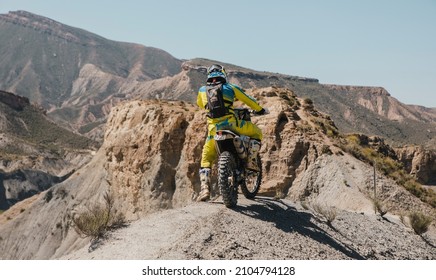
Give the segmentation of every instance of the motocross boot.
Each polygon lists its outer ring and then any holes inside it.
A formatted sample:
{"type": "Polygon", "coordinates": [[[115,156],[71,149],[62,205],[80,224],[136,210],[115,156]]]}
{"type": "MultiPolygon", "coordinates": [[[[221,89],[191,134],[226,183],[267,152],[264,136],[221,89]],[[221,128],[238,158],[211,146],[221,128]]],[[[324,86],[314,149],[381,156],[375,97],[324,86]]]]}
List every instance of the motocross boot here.
{"type": "Polygon", "coordinates": [[[210,199],[210,184],[211,180],[210,176],[211,170],[210,168],[201,168],[199,174],[200,172],[200,178],[201,188],[197,201],[205,201],[210,199]]]}
{"type": "Polygon", "coordinates": [[[249,153],[247,161],[247,169],[257,172],[260,171],[257,161],[257,159],[261,146],[261,142],[257,140],[253,139],[250,140],[249,149],[249,153]]]}

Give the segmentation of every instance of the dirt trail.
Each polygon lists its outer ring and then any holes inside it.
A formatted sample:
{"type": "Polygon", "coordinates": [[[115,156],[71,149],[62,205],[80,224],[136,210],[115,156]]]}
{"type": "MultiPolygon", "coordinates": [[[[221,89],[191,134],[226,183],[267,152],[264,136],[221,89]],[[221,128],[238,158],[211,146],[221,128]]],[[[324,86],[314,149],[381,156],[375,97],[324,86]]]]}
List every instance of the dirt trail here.
{"type": "Polygon", "coordinates": [[[381,217],[343,211],[337,213],[337,218],[333,221],[332,226],[328,226],[325,221],[298,205],[286,200],[279,201],[269,198],[259,198],[254,201],[240,197],[236,209],[228,209],[219,201],[208,203],[195,203],[183,208],[167,210],[152,214],[110,234],[109,238],[91,250],[87,247],[63,257],[63,259],[124,259],[128,260],[139,259],[436,259],[435,239],[428,243],[400,223],[383,219],[381,217]]]}

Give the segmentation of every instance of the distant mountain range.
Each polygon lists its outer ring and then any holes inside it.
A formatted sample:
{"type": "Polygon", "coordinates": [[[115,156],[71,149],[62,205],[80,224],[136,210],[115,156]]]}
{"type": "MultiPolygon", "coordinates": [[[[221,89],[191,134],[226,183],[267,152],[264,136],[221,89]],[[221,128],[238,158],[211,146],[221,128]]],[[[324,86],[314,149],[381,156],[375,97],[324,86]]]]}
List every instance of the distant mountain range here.
{"type": "MultiPolygon", "coordinates": [[[[112,41],[78,28],[67,26],[53,20],[24,11],[18,11],[0,15],[0,89],[18,94],[45,108],[49,117],[61,124],[98,140],[102,139],[102,127],[112,107],[124,100],[140,98],[155,99],[176,99],[194,102],[198,87],[204,83],[206,66],[214,62],[206,59],[179,60],[162,50],[135,44],[112,41]]],[[[310,98],[316,105],[318,109],[330,115],[342,132],[359,132],[383,137],[392,145],[412,144],[423,145],[431,149],[436,149],[436,109],[404,104],[393,97],[383,88],[319,84],[317,79],[257,71],[234,65],[219,62],[227,67],[231,81],[239,84],[246,88],[274,86],[290,88],[300,97],[310,98]]]]}

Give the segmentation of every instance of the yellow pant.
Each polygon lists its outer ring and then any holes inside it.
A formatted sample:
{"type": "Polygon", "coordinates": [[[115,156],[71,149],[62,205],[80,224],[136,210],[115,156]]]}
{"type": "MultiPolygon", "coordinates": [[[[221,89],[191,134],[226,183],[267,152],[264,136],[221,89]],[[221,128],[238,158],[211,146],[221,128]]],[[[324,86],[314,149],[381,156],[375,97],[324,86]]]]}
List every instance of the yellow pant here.
{"type": "Polygon", "coordinates": [[[236,118],[232,117],[219,123],[208,123],[208,135],[205,143],[203,147],[201,163],[201,168],[211,168],[213,163],[216,159],[217,155],[215,147],[215,142],[214,137],[217,130],[230,130],[241,135],[245,135],[251,138],[257,139],[261,141],[263,137],[262,132],[256,125],[251,122],[238,120],[238,124],[235,119],[236,118]]]}

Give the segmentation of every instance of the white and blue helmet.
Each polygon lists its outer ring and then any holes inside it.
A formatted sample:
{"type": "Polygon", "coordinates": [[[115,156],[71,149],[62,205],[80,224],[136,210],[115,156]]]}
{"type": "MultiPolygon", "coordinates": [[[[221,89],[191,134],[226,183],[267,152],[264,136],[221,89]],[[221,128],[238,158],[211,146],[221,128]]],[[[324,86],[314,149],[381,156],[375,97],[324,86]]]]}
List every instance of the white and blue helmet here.
{"type": "Polygon", "coordinates": [[[226,83],[227,81],[227,75],[225,70],[223,66],[217,64],[213,64],[215,65],[210,66],[207,71],[207,82],[210,83],[212,82],[214,78],[219,82],[226,83]]]}

